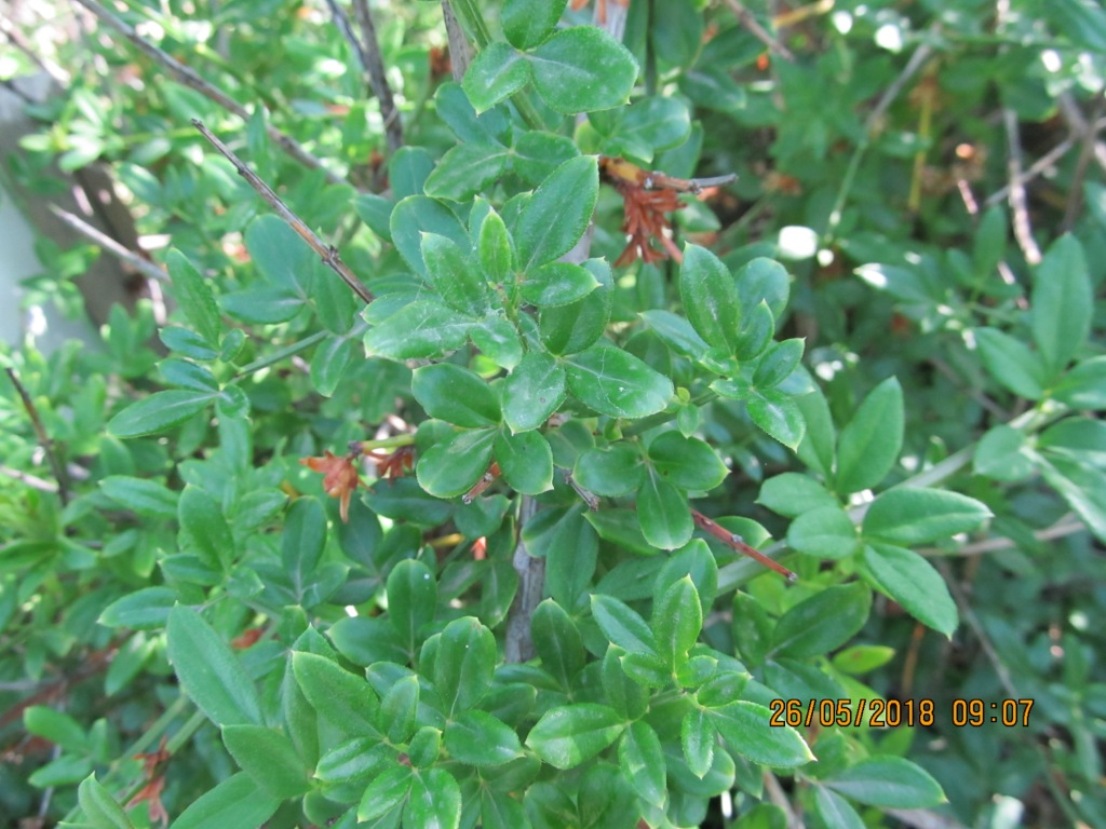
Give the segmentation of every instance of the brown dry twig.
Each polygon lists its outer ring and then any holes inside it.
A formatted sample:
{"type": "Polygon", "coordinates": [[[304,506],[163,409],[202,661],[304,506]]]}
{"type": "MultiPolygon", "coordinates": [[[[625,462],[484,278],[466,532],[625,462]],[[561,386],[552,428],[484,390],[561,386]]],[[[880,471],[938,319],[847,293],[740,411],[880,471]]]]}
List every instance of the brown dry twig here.
{"type": "Polygon", "coordinates": [[[209,142],[225,157],[230,161],[237,171],[299,236],[319,255],[325,265],[332,269],[361,299],[368,303],[373,300],[373,295],[360,282],[343,262],[336,248],[326,244],[307,226],[305,222],[290,210],[269,185],[254,173],[218,138],[198,119],[192,119],[192,123],[209,142]]]}
{"type": "Polygon", "coordinates": [[[795,60],[793,53],[759,23],[751,12],[738,0],[724,0],[744,27],[770,50],[791,63],[795,60]]]}
{"type": "Polygon", "coordinates": [[[60,461],[56,452],[54,443],[47,433],[39,413],[32,399],[13,368],[7,368],[6,373],[17,392],[32,424],[33,429],[44,452],[49,465],[57,482],[57,494],[64,507],[69,501],[69,475],[64,465],[60,461]]]}
{"type": "Polygon", "coordinates": [[[359,54],[373,92],[379,103],[389,149],[393,153],[403,145],[403,129],[391,88],[387,80],[376,31],[366,0],[353,0],[356,18],[362,34],[363,47],[359,54]]]}
{"type": "Polygon", "coordinates": [[[764,566],[782,575],[790,582],[797,582],[797,574],[744,542],[740,536],[726,529],[697,510],[692,509],[691,514],[696,527],[734,550],[755,560],[764,566]]]}

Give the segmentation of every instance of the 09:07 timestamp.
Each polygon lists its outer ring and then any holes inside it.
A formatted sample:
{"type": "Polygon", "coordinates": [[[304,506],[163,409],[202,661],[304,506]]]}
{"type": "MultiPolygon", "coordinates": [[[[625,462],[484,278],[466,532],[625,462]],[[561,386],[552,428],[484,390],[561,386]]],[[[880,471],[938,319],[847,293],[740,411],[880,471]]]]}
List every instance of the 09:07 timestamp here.
{"type": "MultiPolygon", "coordinates": [[[[832,726],[855,727],[866,725],[870,727],[931,726],[937,722],[937,707],[935,701],[928,698],[902,700],[890,699],[794,699],[775,699],[770,702],[771,716],[768,723],[772,727],[828,727],[832,726]]],[[[1030,713],[1034,704],[1034,699],[1007,699],[993,702],[980,699],[954,698],[949,707],[947,720],[953,727],[980,727],[986,724],[1001,725],[1005,727],[1028,727],[1030,713]]]]}

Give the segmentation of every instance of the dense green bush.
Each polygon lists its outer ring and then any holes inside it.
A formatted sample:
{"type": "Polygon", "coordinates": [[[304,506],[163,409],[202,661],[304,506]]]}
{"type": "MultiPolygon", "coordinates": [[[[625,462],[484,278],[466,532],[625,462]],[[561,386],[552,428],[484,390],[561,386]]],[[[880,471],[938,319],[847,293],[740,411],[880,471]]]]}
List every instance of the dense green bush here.
{"type": "MultiPolygon", "coordinates": [[[[569,8],[566,0],[455,0],[454,69],[473,59],[459,83],[449,79],[439,5],[377,3],[374,36],[320,4],[281,0],[147,4],[127,0],[121,18],[247,111],[238,117],[106,27],[55,56],[75,72],[64,97],[35,111],[45,124],[11,170],[46,189],[45,168],[109,161],[143,231],[171,236],[163,261],[174,306],[114,312],[98,350],[70,344],[47,358],[30,343],[4,356],[0,578],[0,817],[88,827],[486,826],[809,826],[1106,824],[1100,747],[1106,732],[1106,680],[1101,663],[1106,606],[1106,357],[1102,345],[1106,210],[1099,144],[1106,12],[1091,2],[817,4],[770,16],[756,5],[675,0],[569,8]],[[276,190],[300,223],[277,216],[246,181],[251,170],[276,190]],[[371,69],[378,50],[390,93],[371,69]]],[[[52,270],[35,285],[71,298],[70,274],[52,270]]]]}

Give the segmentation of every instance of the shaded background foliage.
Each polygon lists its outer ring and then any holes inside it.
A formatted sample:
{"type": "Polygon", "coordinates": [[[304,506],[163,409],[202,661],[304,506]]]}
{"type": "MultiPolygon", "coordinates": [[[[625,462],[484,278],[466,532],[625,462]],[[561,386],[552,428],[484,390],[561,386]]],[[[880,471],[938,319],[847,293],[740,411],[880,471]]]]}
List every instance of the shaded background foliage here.
{"type": "MultiPolygon", "coordinates": [[[[374,5],[378,44],[403,125],[403,149],[388,146],[381,107],[325,4],[268,2],[122,4],[131,26],[252,110],[245,120],[230,115],[81,13],[54,53],[49,39],[71,10],[24,3],[3,58],[8,76],[46,56],[67,74],[64,93],[31,108],[43,126],[7,164],[6,176],[33,194],[57,188],[52,170],[107,163],[155,260],[167,263],[176,312],[153,284],[133,315],[113,309],[97,350],[70,344],[45,357],[30,342],[6,354],[67,472],[52,472],[16,385],[4,381],[0,572],[0,816],[122,826],[109,798],[146,795],[129,817],[137,827],[156,822],[159,803],[175,818],[218,783],[223,803],[262,804],[235,819],[285,827],[335,817],[385,776],[371,759],[346,783],[340,753],[324,764],[293,723],[320,714],[322,746],[367,758],[355,712],[381,707],[431,791],[451,791],[436,753],[488,771],[496,757],[464,756],[465,741],[424,709],[466,710],[465,727],[509,758],[500,791],[525,791],[532,823],[616,825],[641,797],[679,826],[707,819],[724,825],[914,825],[938,812],[953,825],[1106,825],[1101,760],[1106,701],[1102,670],[1106,501],[1101,289],[1106,231],[1100,129],[1106,13],[1094,2],[750,4],[634,1],[622,39],[640,70],[630,108],[515,70],[550,42],[525,30],[541,3],[474,4],[491,37],[462,86],[451,84],[440,7],[427,3],[374,5]],[[675,176],[739,174],[674,213],[674,241],[707,247],[733,272],[778,258],[792,275],[768,302],[777,339],[805,338],[801,370],[780,364],[786,394],[802,392],[803,444],[748,403],[748,389],[680,403],[679,430],[700,436],[732,470],[721,487],[673,464],[696,508],[786,561],[801,577],[794,587],[722,546],[695,541],[666,572],[655,539],[684,525],[634,523],[619,478],[642,473],[607,456],[590,467],[575,456],[633,435],[635,416],[597,418],[577,401],[560,429],[548,429],[552,459],[608,500],[596,516],[561,481],[523,534],[532,552],[594,543],[599,570],[581,584],[552,568],[553,598],[535,619],[542,668],[498,665],[499,697],[529,684],[536,706],[524,713],[492,694],[482,707],[439,698],[461,689],[439,643],[495,654],[514,593],[515,491],[545,486],[518,476],[463,505],[473,470],[433,464],[457,424],[475,433],[502,417],[519,431],[546,417],[439,384],[491,378],[520,359],[491,332],[459,380],[405,364],[408,328],[384,324],[413,298],[413,269],[432,285],[454,249],[407,232],[476,233],[483,193],[519,243],[524,193],[566,170],[580,176],[553,199],[563,216],[591,214],[584,154],[620,155],[675,176]],[[820,762],[776,775],[760,765],[798,766],[798,758],[762,758],[728,714],[717,720],[737,763],[701,776],[684,771],[697,755],[664,718],[605,722],[611,618],[624,611],[591,592],[636,606],[653,637],[694,605],[704,625],[697,657],[727,655],[730,685],[698,691],[705,709],[724,710],[748,679],[768,697],[933,700],[934,724],[916,727],[800,729],[820,762]],[[363,321],[353,298],[188,123],[201,118],[325,238],[378,297],[363,321]],[[352,494],[348,524],[303,459],[369,439],[379,455],[415,444],[419,472],[352,494]],[[925,532],[867,510],[872,494],[902,483],[969,496],[993,514],[985,532],[972,520],[925,532]],[[866,537],[918,549],[943,578],[874,591],[853,523],[866,537]],[[953,724],[954,700],[1034,699],[1027,727],[953,724]],[[595,746],[561,740],[553,712],[567,700],[598,720],[601,760],[558,775],[595,746]],[[306,145],[326,169],[309,169],[278,150],[270,126],[306,145]],[[467,225],[417,212],[422,192],[459,204],[467,225]],[[938,780],[949,804],[927,803],[927,780],[895,764],[907,756],[938,780]],[[659,776],[649,728],[661,734],[670,777],[659,776]],[[342,712],[322,698],[344,683],[353,702],[342,712]],[[204,691],[207,660],[227,693],[204,691]],[[768,45],[748,26],[749,15],[777,37],[768,45]],[[489,710],[510,725],[514,740],[482,717],[489,710]],[[368,670],[368,685],[333,660],[368,670]],[[268,789],[250,775],[264,757],[268,789]],[[559,115],[602,106],[579,122],[559,115]]],[[[687,282],[714,256],[588,271],[609,297],[611,336],[660,374],[705,395],[700,345],[661,312],[683,306],[696,339],[718,346],[687,282]]],[[[46,243],[31,299],[80,306],[74,282],[95,247],[61,252],[46,243]]],[[[598,189],[590,255],[614,263],[625,250],[624,195],[606,184],[598,189]]],[[[456,810],[431,798],[411,823],[456,810]]],[[[463,787],[466,822],[487,798],[463,787]]],[[[669,458],[649,431],[651,469],[669,458]]],[[[590,23],[590,8],[566,11],[567,24],[590,23]]]]}

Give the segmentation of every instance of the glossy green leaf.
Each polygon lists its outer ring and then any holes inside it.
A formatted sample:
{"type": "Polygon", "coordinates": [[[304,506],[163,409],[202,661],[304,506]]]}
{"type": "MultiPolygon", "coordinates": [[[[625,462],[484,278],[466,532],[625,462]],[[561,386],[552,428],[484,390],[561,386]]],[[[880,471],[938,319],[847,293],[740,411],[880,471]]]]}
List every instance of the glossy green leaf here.
{"type": "Polygon", "coordinates": [[[379,356],[397,360],[439,358],[464,346],[474,321],[432,300],[416,300],[369,330],[364,337],[364,344],[367,356],[379,356]]]}
{"type": "Polygon", "coordinates": [[[382,739],[382,734],[377,724],[379,713],[379,700],[365,678],[346,671],[329,658],[308,652],[292,652],[292,659],[295,678],[305,697],[318,714],[341,732],[349,736],[361,736],[382,739]]]}
{"type": "Polygon", "coordinates": [[[406,742],[414,732],[416,727],[416,715],[418,710],[420,695],[420,688],[417,676],[408,675],[395,682],[382,697],[380,708],[380,722],[389,740],[394,744],[400,744],[406,742]]]}
{"type": "Polygon", "coordinates": [[[531,80],[531,67],[525,56],[506,43],[497,41],[489,44],[475,57],[469,66],[462,81],[462,87],[476,112],[481,113],[489,109],[524,87],[531,80]]]}
{"type": "Polygon", "coordinates": [[[387,577],[388,619],[410,652],[414,652],[416,646],[421,640],[421,632],[434,619],[437,605],[437,583],[429,568],[420,560],[406,559],[397,564],[387,577]]]}
{"type": "Polygon", "coordinates": [[[444,734],[444,744],[452,758],[462,763],[483,767],[497,767],[521,756],[522,747],[516,731],[492,715],[481,710],[467,710],[447,722],[444,734]]]}
{"type": "Polygon", "coordinates": [[[442,631],[437,657],[434,664],[434,685],[445,706],[445,712],[448,717],[476,706],[490,689],[497,659],[497,650],[494,636],[490,630],[473,617],[463,617],[452,622],[442,631]]]}
{"type": "Polygon", "coordinates": [[[100,488],[103,493],[123,507],[130,510],[143,517],[160,520],[171,520],[177,517],[179,495],[162,484],[152,480],[122,475],[114,475],[104,478],[100,483],[100,488]]]}
{"type": "Polygon", "coordinates": [[[635,102],[624,110],[608,147],[604,150],[607,154],[628,155],[645,162],[651,162],[657,153],[685,142],[691,133],[691,124],[687,104],[678,97],[651,96],[635,102]]]}
{"type": "Polygon", "coordinates": [[[291,741],[282,732],[259,725],[227,725],[222,728],[223,741],[228,751],[242,769],[256,782],[258,786],[274,798],[283,800],[304,794],[310,787],[308,772],[291,741]]]}
{"type": "Polygon", "coordinates": [[[565,262],[551,262],[529,272],[522,285],[521,292],[523,298],[529,303],[539,307],[553,307],[566,305],[580,300],[593,291],[599,284],[591,272],[581,266],[565,262]]]}
{"type": "Polygon", "coordinates": [[[842,495],[874,487],[882,481],[894,465],[902,448],[904,424],[904,410],[902,390],[897,378],[889,377],[872,390],[840,433],[837,444],[837,457],[836,490],[842,495]]]}
{"type": "Polygon", "coordinates": [[[774,319],[780,317],[786,309],[790,293],[790,278],[784,266],[774,260],[758,256],[742,266],[737,272],[735,277],[741,304],[748,309],[764,301],[768,306],[774,319]]]}
{"type": "Polygon", "coordinates": [[[455,778],[445,769],[435,767],[413,776],[408,803],[404,810],[404,826],[413,829],[458,829],[462,810],[462,797],[460,788],[455,778]]]}
{"type": "Polygon", "coordinates": [[[513,235],[517,251],[520,268],[529,274],[541,266],[552,262],[572,249],[583,235],[592,217],[598,195],[598,171],[596,159],[592,156],[580,156],[564,162],[536,189],[519,216],[513,235]]]}
{"type": "Polygon", "coordinates": [[[396,246],[403,258],[418,275],[428,278],[428,272],[422,253],[422,239],[426,232],[446,237],[461,246],[470,243],[467,232],[454,212],[444,203],[422,195],[413,195],[401,200],[393,209],[390,218],[390,233],[396,246]]]}
{"type": "Polygon", "coordinates": [[[479,259],[487,277],[491,282],[505,284],[513,278],[514,247],[512,239],[502,218],[492,209],[481,223],[477,248],[479,259]]]}
{"type": "Polygon", "coordinates": [[[1033,474],[1036,468],[1035,454],[1029,446],[1026,434],[1005,424],[1000,424],[987,431],[976,445],[973,457],[973,467],[976,473],[998,480],[1007,481],[1023,480],[1033,474]]]}
{"type": "Polygon", "coordinates": [[[675,431],[668,431],[659,435],[649,444],[648,455],[658,473],[673,484],[687,490],[709,491],[721,484],[728,471],[722,461],[710,446],[697,438],[686,437],[675,431]]]}
{"type": "Polygon", "coordinates": [[[89,738],[85,727],[80,724],[70,715],[47,706],[34,704],[23,709],[22,716],[23,726],[28,733],[43,738],[61,749],[75,753],[87,753],[89,746],[89,738]]]}
{"type": "Polygon", "coordinates": [[[799,659],[822,655],[846,643],[862,628],[867,621],[871,606],[871,591],[859,581],[848,584],[830,586],[790,608],[778,621],[773,637],[773,650],[777,655],[799,659]]]}
{"type": "Polygon", "coordinates": [[[169,430],[205,410],[210,403],[214,401],[216,394],[209,391],[181,390],[169,390],[155,393],[132,404],[114,416],[107,424],[108,431],[116,437],[127,438],[158,434],[169,430]]]}
{"type": "Polygon", "coordinates": [[[1055,389],[1054,395],[1057,400],[1077,410],[1106,410],[1106,354],[1081,361],[1061,377],[1055,389]]]}
{"type": "Polygon", "coordinates": [[[566,692],[571,692],[576,674],[583,668],[585,660],[584,644],[579,631],[572,619],[561,606],[551,599],[546,599],[535,609],[531,622],[532,638],[543,668],[552,675],[566,692]]]}
{"type": "Polygon", "coordinates": [[[677,352],[693,359],[699,359],[710,347],[697,333],[688,320],[672,312],[660,309],[654,309],[640,313],[641,317],[652,331],[677,352]]]}
{"type": "Polygon", "coordinates": [[[253,220],[246,230],[244,241],[252,261],[270,286],[288,291],[305,302],[311,295],[317,266],[315,254],[293,229],[280,218],[271,214],[264,214],[253,220]]]}
{"type": "Polygon", "coordinates": [[[345,336],[329,336],[314,350],[310,366],[311,380],[317,392],[325,397],[332,397],[344,380],[357,352],[361,351],[357,339],[345,336]]]}
{"type": "Polygon", "coordinates": [[[691,539],[694,527],[685,493],[667,480],[650,471],[643,480],[637,491],[636,506],[643,534],[650,544],[661,549],[671,550],[681,547],[691,539]]]}
{"type": "Polygon", "coordinates": [[[123,809],[106,788],[96,780],[95,774],[91,774],[81,782],[78,788],[78,802],[85,818],[94,829],[133,829],[133,824],[123,809]]]}
{"type": "Polygon", "coordinates": [[[541,43],[552,33],[565,9],[568,0],[506,0],[499,15],[506,39],[518,49],[529,49],[541,43]]]}
{"type": "Polygon", "coordinates": [[[611,596],[596,594],[591,597],[591,608],[594,619],[610,642],[628,652],[652,656],[657,655],[657,645],[652,631],[644,619],[625,603],[611,596]]]}
{"type": "Polygon", "coordinates": [[[628,725],[613,708],[593,703],[578,703],[573,705],[553,708],[545,713],[530,731],[525,743],[546,763],[563,770],[576,767],[595,756],[613,743],[628,725]]]}
{"type": "Polygon", "coordinates": [[[800,338],[786,340],[773,344],[760,356],[753,378],[754,385],[761,389],[774,388],[788,378],[800,363],[804,349],[804,340],[800,338]]]}
{"type": "MultiPolygon", "coordinates": [[[[394,764],[373,778],[364,791],[357,812],[358,821],[370,822],[385,815],[405,803],[413,785],[414,772],[409,766],[394,764]]],[[[394,825],[398,824],[398,814],[395,821],[394,825]]]]}
{"type": "Polygon", "coordinates": [[[835,505],[819,507],[803,513],[789,526],[787,537],[788,545],[797,551],[820,558],[838,559],[845,558],[856,552],[858,539],[857,530],[848,514],[839,506],[835,505]]]}
{"type": "Polygon", "coordinates": [[[195,553],[204,564],[216,570],[226,570],[234,557],[234,544],[230,529],[218,502],[204,490],[190,485],[181,492],[178,502],[179,544],[182,551],[195,553]]]}
{"type": "Polygon", "coordinates": [[[553,462],[552,453],[547,439],[537,431],[520,432],[513,435],[502,430],[496,438],[493,452],[504,480],[515,491],[529,495],[536,495],[553,488],[553,462]]]}
{"type": "Polygon", "coordinates": [[[862,559],[864,569],[877,589],[897,602],[916,618],[933,629],[950,636],[958,624],[958,613],[945,581],[929,562],[911,550],[887,544],[865,544],[862,559]]]}
{"type": "Polygon", "coordinates": [[[865,829],[865,824],[850,803],[831,790],[818,784],[815,789],[814,811],[827,826],[840,827],[840,829],[865,829]]]}
{"type": "Polygon", "coordinates": [[[499,402],[496,395],[485,381],[471,371],[451,363],[443,363],[421,367],[414,372],[411,387],[414,397],[430,416],[461,427],[472,428],[494,425],[500,420],[499,402]]]}
{"type": "Polygon", "coordinates": [[[805,425],[802,414],[793,396],[775,389],[767,389],[759,392],[754,392],[747,402],[749,414],[754,423],[768,435],[794,451],[803,437],[805,425]]]}
{"type": "Polygon", "coordinates": [[[956,534],[977,529],[991,516],[991,512],[981,502],[959,493],[948,491],[899,487],[881,494],[869,507],[862,524],[864,538],[874,539],[898,545],[915,545],[935,542],[956,534]]]}
{"type": "Polygon", "coordinates": [[[623,441],[606,448],[594,447],[580,454],[573,473],[575,478],[580,485],[597,495],[608,497],[620,497],[634,491],[642,482],[645,469],[641,453],[638,448],[623,441]]]}
{"type": "Polygon", "coordinates": [[[173,822],[173,829],[224,829],[231,826],[261,826],[273,815],[281,804],[281,800],[260,787],[250,776],[243,772],[227,778],[192,802],[173,822]]]}
{"type": "Polygon", "coordinates": [[[819,388],[815,388],[812,392],[796,398],[796,404],[802,414],[805,428],[803,438],[797,450],[797,455],[803,463],[821,475],[824,480],[830,480],[835,462],[836,433],[833,420],[825,397],[819,388]]]}
{"type": "Polygon", "coordinates": [[[632,723],[624,733],[620,742],[618,752],[619,767],[623,776],[630,784],[639,797],[656,808],[662,808],[667,798],[666,773],[666,763],[661,742],[654,729],[643,719],[632,723]]]}
{"type": "Polygon", "coordinates": [[[427,196],[462,202],[470,199],[500,178],[506,172],[510,159],[510,151],[502,145],[488,142],[466,142],[458,145],[444,154],[425,183],[425,192],[427,196]]]}
{"type": "Polygon", "coordinates": [[[554,354],[573,354],[584,350],[599,340],[609,323],[613,302],[613,280],[609,265],[601,260],[592,259],[585,262],[584,267],[591,271],[600,283],[600,287],[581,300],[565,306],[542,309],[540,317],[540,329],[542,342],[554,354]]]}
{"type": "Polygon", "coordinates": [[[734,350],[735,357],[743,361],[750,361],[762,355],[772,342],[775,332],[775,319],[766,301],[762,300],[750,308],[746,308],[743,314],[742,325],[734,350]]]}
{"type": "Polygon", "coordinates": [[[360,737],[343,742],[320,758],[315,770],[315,777],[326,783],[336,783],[350,780],[376,778],[396,755],[393,749],[375,739],[360,737]]]}
{"type": "Polygon", "coordinates": [[[987,370],[1002,386],[1020,396],[1030,400],[1037,400],[1043,396],[1046,377],[1045,367],[1040,355],[1032,351],[1021,341],[994,328],[980,328],[973,331],[982,361],[987,370]]]}
{"type": "Polygon", "coordinates": [[[527,55],[532,68],[534,86],[547,104],[556,111],[567,114],[609,109],[625,103],[637,78],[638,68],[630,52],[599,27],[577,26],[559,31],[527,55]]]}
{"type": "Polygon", "coordinates": [[[421,251],[431,285],[438,291],[445,303],[460,312],[474,316],[481,316],[488,308],[488,286],[471,255],[451,239],[435,233],[424,232],[421,239],[421,251]]]}
{"type": "Polygon", "coordinates": [[[491,462],[495,440],[499,433],[496,429],[489,428],[460,432],[446,440],[436,444],[419,458],[416,468],[418,483],[427,492],[439,498],[451,498],[461,496],[475,485],[486,472],[491,462]]]}
{"type": "Polygon", "coordinates": [[[711,252],[697,245],[686,244],[678,283],[685,314],[698,334],[710,345],[731,352],[736,349],[741,321],[741,306],[733,276],[723,262],[711,252]]]}
{"type": "Polygon", "coordinates": [[[176,602],[177,594],[172,588],[159,586],[142,588],[117,599],[105,608],[98,619],[99,623],[108,627],[122,627],[140,630],[164,627],[170,610],[176,602]]]}
{"type": "Polygon", "coordinates": [[[900,757],[878,756],[865,759],[851,766],[842,772],[822,781],[824,785],[857,801],[882,808],[913,809],[933,807],[946,801],[939,783],[927,772],[915,763],[900,757]]]}
{"type": "Polygon", "coordinates": [[[651,625],[657,646],[657,651],[670,669],[676,671],[686,662],[688,653],[697,641],[702,627],[703,617],[699,595],[689,575],[670,585],[655,605],[651,625]]]}
{"type": "Polygon", "coordinates": [[[564,360],[568,389],[573,396],[600,414],[623,418],[641,418],[659,412],[667,406],[674,392],[672,381],[627,352],[609,345],[599,345],[564,360]]]}
{"type": "Polygon", "coordinates": [[[222,326],[218,307],[209,284],[191,262],[176,248],[170,250],[166,258],[166,263],[172,282],[176,299],[190,322],[208,345],[217,346],[220,338],[222,326]]]}
{"type": "Polygon", "coordinates": [[[812,477],[794,472],[786,472],[768,479],[761,485],[757,503],[783,516],[793,518],[818,508],[837,506],[837,501],[824,486],[812,477]]]}
{"type": "Polygon", "coordinates": [[[686,713],[681,723],[680,740],[683,755],[690,771],[701,779],[710,771],[713,761],[717,732],[706,710],[696,707],[686,713]]]}
{"type": "Polygon", "coordinates": [[[485,356],[498,366],[510,371],[519,365],[524,356],[522,341],[516,327],[509,320],[498,316],[490,315],[472,328],[470,334],[474,346],[485,356]]]}
{"type": "Polygon", "coordinates": [[[710,709],[709,713],[716,728],[731,750],[753,762],[784,768],[796,767],[815,759],[799,732],[790,726],[776,727],[770,726],[771,710],[761,705],[746,701],[736,701],[718,708],[710,709]]]}
{"type": "Polygon", "coordinates": [[[1031,325],[1033,336],[1050,374],[1054,376],[1065,367],[1085,341],[1089,333],[1094,309],[1094,297],[1086,260],[1080,242],[1070,234],[1066,234],[1051,245],[1036,270],[1031,300],[1031,325]]]}
{"type": "Polygon", "coordinates": [[[530,350],[502,383],[503,417],[512,431],[518,433],[540,428],[557,409],[565,398],[566,379],[564,368],[545,351],[530,350]]]}
{"type": "Polygon", "coordinates": [[[261,721],[259,702],[254,685],[226,641],[195,611],[183,606],[176,606],[169,612],[167,623],[167,655],[184,691],[209,718],[218,725],[255,724],[261,721]]]}
{"type": "Polygon", "coordinates": [[[317,581],[316,572],[325,546],[327,535],[326,515],[320,502],[313,498],[300,498],[293,503],[288,513],[281,541],[281,560],[283,569],[291,583],[293,594],[297,600],[302,602],[309,586],[317,581]]]}

